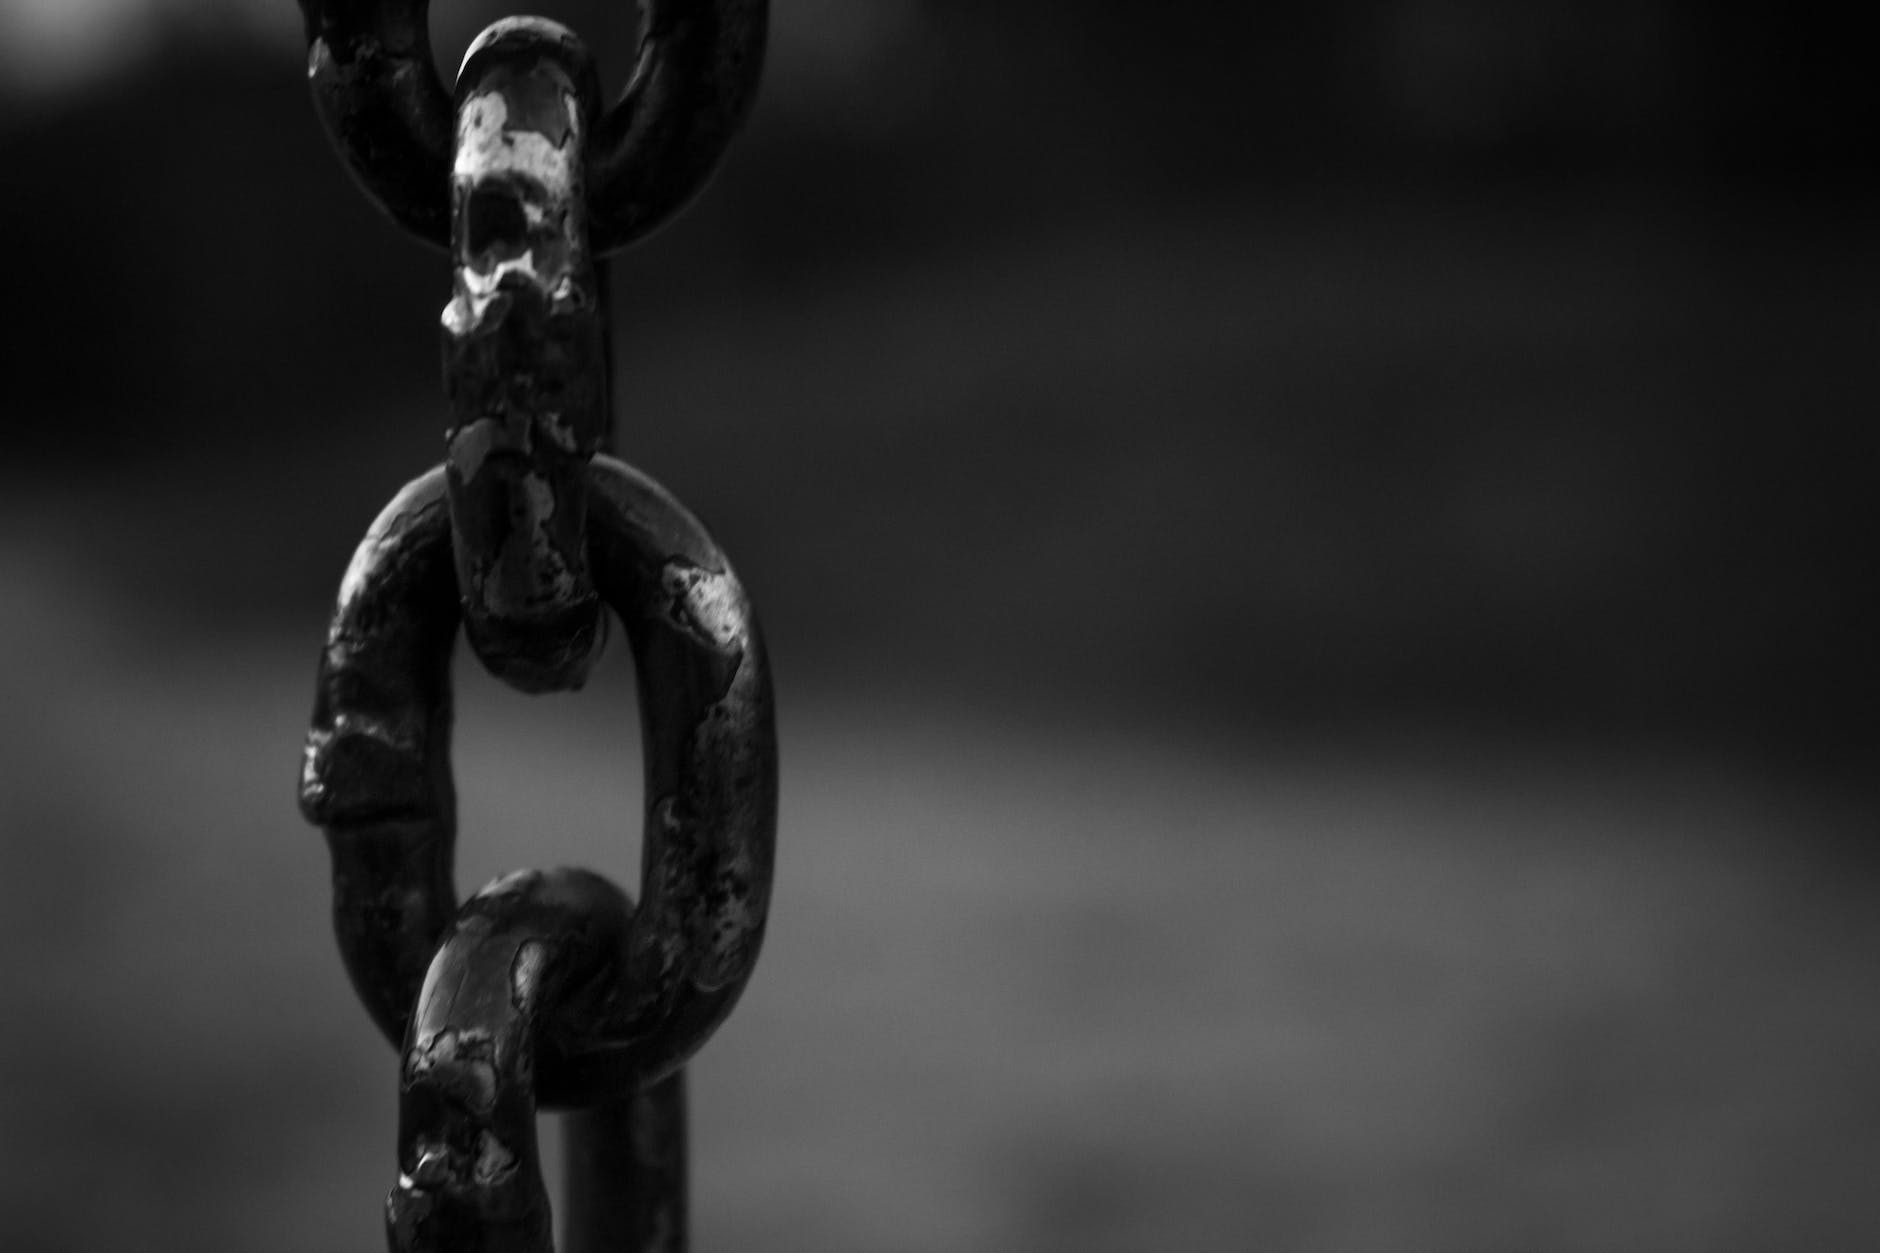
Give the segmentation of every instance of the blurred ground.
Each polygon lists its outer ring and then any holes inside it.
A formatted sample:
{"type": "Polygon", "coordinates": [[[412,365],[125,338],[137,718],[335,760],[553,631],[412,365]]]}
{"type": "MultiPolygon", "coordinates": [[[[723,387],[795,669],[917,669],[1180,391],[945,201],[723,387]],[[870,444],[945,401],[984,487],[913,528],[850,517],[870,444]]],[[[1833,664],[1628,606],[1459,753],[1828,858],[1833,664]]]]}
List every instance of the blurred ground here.
{"type": "MultiPolygon", "coordinates": [[[[1850,1249],[1880,1248],[1875,790],[1880,288],[1872,78],[1831,25],[1742,7],[1386,0],[1278,4],[1147,24],[1119,1],[782,3],[763,103],[716,184],[685,218],[615,264],[620,449],[712,522],[762,610],[779,679],[784,806],[773,929],[748,997],[692,1070],[697,1247],[904,1251],[1850,1249]]],[[[29,1252],[375,1248],[392,1161],[394,1063],[347,992],[328,931],[325,851],[291,806],[316,651],[339,570],[379,505],[440,453],[435,328],[445,268],[372,215],[327,152],[304,96],[296,31],[277,5],[34,2],[0,11],[0,168],[22,173],[0,205],[14,298],[6,336],[13,414],[0,492],[0,841],[9,869],[0,921],[0,1245],[29,1252]]],[[[637,754],[630,685],[619,656],[591,693],[535,703],[460,675],[461,887],[524,864],[636,865],[637,754]]],[[[550,11],[623,48],[627,8],[566,1],[550,11]]],[[[439,5],[440,63],[502,4],[439,5]]]]}
{"type": "MultiPolygon", "coordinates": [[[[1862,1249],[1880,1238],[1872,1181],[1880,1164],[1880,1011],[1868,987],[1880,945],[1867,858],[1871,812],[1845,794],[1773,784],[1698,758],[1636,760],[1528,746],[1379,738],[1332,752],[1217,736],[1149,739],[1069,721],[990,722],[942,703],[904,705],[793,694],[785,672],[785,800],[776,912],[763,964],[738,1013],[692,1068],[698,1247],[885,1251],[1105,1249],[1862,1249]]],[[[377,1200],[392,1182],[393,1060],[350,999],[327,932],[323,849],[287,805],[308,694],[309,640],[166,648],[159,662],[105,589],[11,555],[6,649],[37,662],[6,674],[8,772],[7,1019],[0,1041],[0,1200],[13,1250],[377,1248],[377,1200]]],[[[533,704],[466,675],[459,753],[467,885],[518,863],[564,858],[625,874],[636,856],[621,830],[637,799],[629,679],[614,656],[599,695],[533,704]]]]}

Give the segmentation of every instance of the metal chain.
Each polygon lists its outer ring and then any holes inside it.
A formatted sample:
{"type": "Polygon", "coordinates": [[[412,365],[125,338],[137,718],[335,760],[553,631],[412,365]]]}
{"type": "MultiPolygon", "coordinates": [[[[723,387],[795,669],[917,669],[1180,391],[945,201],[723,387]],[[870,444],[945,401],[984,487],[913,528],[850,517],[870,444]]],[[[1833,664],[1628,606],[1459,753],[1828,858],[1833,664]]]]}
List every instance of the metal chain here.
{"type": "Polygon", "coordinates": [[[730,1012],[755,965],[769,907],[776,813],[776,747],[769,672],[756,618],[729,563],[700,523],[656,483],[606,454],[609,389],[604,291],[593,260],[647,233],[698,190],[750,105],[762,58],[765,0],[656,0],[646,7],[638,66],[621,100],[603,111],[592,63],[572,32],[541,18],[504,19],[473,42],[450,98],[431,67],[424,0],[303,0],[314,97],[331,136],[369,196],[412,235],[450,248],[455,277],[441,332],[451,418],[445,462],[407,485],[372,524],[346,572],[327,636],[300,782],[301,810],[324,830],[333,859],[335,927],[346,969],[369,1014],[402,1054],[396,1183],[387,1202],[388,1244],[397,1253],[551,1253],[552,1223],[535,1140],[537,1109],[568,1109],[564,1242],[571,1253],[685,1248],[685,1121],[681,1068],[730,1012]],[[456,803],[449,757],[451,648],[459,625],[478,660],[506,683],[529,692],[580,688],[606,639],[606,605],[618,616],[637,667],[646,801],[639,905],[603,878],[583,870],[518,871],[457,902],[452,871],[456,803]]]}

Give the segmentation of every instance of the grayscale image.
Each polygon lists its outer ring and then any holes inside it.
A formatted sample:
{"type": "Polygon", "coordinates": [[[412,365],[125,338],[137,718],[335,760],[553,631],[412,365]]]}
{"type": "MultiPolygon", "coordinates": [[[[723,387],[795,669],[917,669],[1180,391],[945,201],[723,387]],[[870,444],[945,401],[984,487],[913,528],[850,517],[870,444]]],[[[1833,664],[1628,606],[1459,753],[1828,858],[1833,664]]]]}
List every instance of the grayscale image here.
{"type": "Polygon", "coordinates": [[[1880,76],[1852,21],[1797,7],[1603,0],[1290,0],[1218,6],[1007,0],[0,0],[0,237],[6,241],[7,456],[0,458],[0,942],[0,1251],[20,1253],[1752,1253],[1880,1250],[1880,609],[1880,76]]]}

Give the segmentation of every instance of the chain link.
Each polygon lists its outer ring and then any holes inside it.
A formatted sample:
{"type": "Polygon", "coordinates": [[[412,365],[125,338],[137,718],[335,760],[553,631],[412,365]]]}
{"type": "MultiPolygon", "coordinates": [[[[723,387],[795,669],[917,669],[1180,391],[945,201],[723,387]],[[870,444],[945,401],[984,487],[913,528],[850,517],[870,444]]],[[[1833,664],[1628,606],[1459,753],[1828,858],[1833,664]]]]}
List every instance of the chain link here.
{"type": "Polygon", "coordinates": [[[600,92],[592,64],[573,36],[535,21],[508,20],[491,26],[473,43],[458,77],[456,139],[451,181],[453,295],[442,316],[445,387],[453,414],[446,462],[457,578],[464,609],[466,638],[488,670],[525,691],[580,687],[604,639],[604,619],[590,578],[584,540],[586,509],[584,467],[605,438],[607,424],[608,368],[600,293],[589,255],[584,158],[600,92]]]}
{"type": "Polygon", "coordinates": [[[769,908],[776,812],[776,745],[768,664],[757,624],[735,572],[701,524],[655,482],[605,454],[609,393],[604,296],[593,258],[646,232],[698,190],[748,106],[762,54],[763,0],[651,4],[636,73],[620,102],[603,112],[591,61],[573,34],[546,19],[506,19],[485,30],[467,54],[452,106],[431,69],[423,1],[304,0],[314,98],[336,144],[371,197],[413,235],[451,248],[455,282],[442,322],[450,426],[446,462],[407,485],[372,524],[345,574],[321,659],[299,790],[302,813],[324,830],[332,854],[335,927],[347,972],[370,1017],[402,1053],[396,1183],[386,1207],[393,1251],[550,1253],[553,1231],[535,1137],[538,1108],[569,1109],[565,1244],[574,1253],[686,1247],[683,1066],[731,1011],[756,962],[769,908]],[[490,673],[527,692],[580,687],[606,638],[604,605],[618,617],[634,658],[640,700],[645,804],[639,903],[587,870],[521,871],[456,900],[449,659],[458,627],[490,673]]]}
{"type": "MultiPolygon", "coordinates": [[[[641,40],[634,71],[620,98],[597,120],[595,141],[587,157],[591,189],[587,209],[595,255],[604,255],[640,239],[670,218],[702,188],[755,98],[765,47],[768,0],[641,0],[641,40]]],[[[330,135],[368,196],[411,234],[443,249],[452,233],[449,194],[455,111],[434,70],[427,25],[429,0],[300,0],[309,48],[308,72],[316,107],[330,135]]]]}

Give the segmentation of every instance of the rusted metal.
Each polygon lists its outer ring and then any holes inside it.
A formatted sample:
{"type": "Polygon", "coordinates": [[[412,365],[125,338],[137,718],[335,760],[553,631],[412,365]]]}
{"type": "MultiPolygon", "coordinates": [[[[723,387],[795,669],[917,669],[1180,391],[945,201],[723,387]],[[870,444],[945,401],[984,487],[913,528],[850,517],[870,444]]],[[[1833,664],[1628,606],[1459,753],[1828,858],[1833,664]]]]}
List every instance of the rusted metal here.
{"type": "MultiPolygon", "coordinates": [[[[683,1154],[647,1151],[646,1143],[683,1145],[682,1130],[672,1129],[677,1088],[655,1097],[732,1009],[756,962],[768,915],[774,853],[777,765],[771,686],[761,633],[733,570],[700,523],[651,480],[609,457],[589,465],[589,549],[600,591],[619,616],[634,657],[640,697],[645,800],[640,907],[584,874],[579,909],[545,910],[542,891],[488,890],[460,910],[451,877],[456,811],[449,757],[449,652],[458,617],[443,469],[434,469],[401,492],[368,531],[346,574],[322,659],[301,781],[302,812],[325,830],[333,859],[335,932],[357,993],[388,1038],[406,1048],[406,1132],[391,1225],[395,1250],[473,1246],[413,1243],[425,1232],[458,1232],[535,1194],[505,1172],[481,1174],[460,1143],[454,1173],[420,1168],[413,1146],[425,1134],[489,1132],[523,1171],[533,1170],[533,1144],[514,1130],[519,1108],[474,1111],[481,1123],[413,1094],[412,1056],[442,1032],[469,1028],[437,997],[473,977],[512,988],[510,1007],[534,1031],[545,996],[518,991],[524,942],[544,944],[542,971],[583,992],[554,1004],[545,1036],[523,1040],[529,1109],[607,1104],[572,1127],[571,1206],[589,1220],[658,1234],[663,1243],[617,1247],[676,1248],[660,1197],[683,1196],[683,1154]],[[494,900],[531,905],[508,956],[480,942],[467,920],[493,918],[494,900]],[[601,1161],[632,1165],[609,1191],[601,1161]],[[449,1214],[428,1226],[413,1215],[449,1214]]],[[[545,1250],[547,1244],[495,1243],[477,1248],[545,1250]]],[[[559,878],[515,881],[567,888],[567,871],[559,878]]]]}
{"type": "MultiPolygon", "coordinates": [[[[627,963],[631,905],[601,877],[577,870],[519,872],[488,885],[461,908],[426,978],[404,1052],[399,1123],[399,1178],[387,1202],[387,1230],[396,1253],[545,1253],[552,1248],[551,1217],[536,1145],[536,1115],[545,1064],[590,1045],[587,1034],[627,963]]],[[[683,1080],[677,1073],[582,1115],[571,1133],[569,1245],[574,1252],[679,1250],[685,1243],[683,1080]]]]}
{"type": "Polygon", "coordinates": [[[589,160],[593,192],[589,209],[597,254],[603,255],[650,234],[684,206],[706,185],[727,145],[748,114],[758,87],[766,44],[768,0],[643,0],[641,42],[634,72],[620,99],[601,118],[589,160]]]}
{"type": "MultiPolygon", "coordinates": [[[[767,918],[774,842],[777,776],[771,683],[760,630],[734,571],[702,525],[652,480],[613,458],[597,457],[589,467],[589,548],[601,593],[620,618],[634,658],[640,702],[645,803],[640,904],[629,930],[625,986],[609,999],[587,1047],[541,1067],[536,1080],[545,1105],[583,1103],[633,1090],[681,1065],[730,1011],[755,962],[767,918]]],[[[346,573],[321,662],[301,781],[302,812],[327,833],[333,857],[336,930],[355,988],[389,1039],[400,1045],[426,971],[458,906],[451,878],[456,812],[449,756],[449,653],[458,617],[442,471],[435,469],[406,487],[373,524],[346,573]]]]}
{"type": "Polygon", "coordinates": [[[463,602],[466,638],[490,671],[526,692],[580,687],[604,639],[604,617],[587,568],[585,467],[605,436],[608,366],[600,292],[588,250],[584,153],[599,94],[592,64],[573,33],[542,18],[497,22],[473,42],[458,80],[455,152],[452,171],[454,293],[441,318],[445,385],[452,411],[447,460],[457,579],[463,602]]]}
{"type": "MultiPolygon", "coordinates": [[[[683,208],[704,186],[756,97],[766,40],[767,0],[642,0],[640,40],[633,74],[618,100],[597,121],[595,142],[588,155],[592,249],[600,257],[642,238],[683,208]]],[[[440,248],[450,247],[451,229],[449,192],[454,110],[435,70],[427,29],[429,0],[300,0],[309,52],[308,74],[320,117],[366,195],[410,233],[440,248]]]]}
{"type": "Polygon", "coordinates": [[[434,67],[428,29],[428,0],[300,0],[309,52],[307,72],[317,111],[330,136],[366,195],[411,234],[442,248],[449,244],[449,178],[454,109],[434,67]]]}
{"type": "Polygon", "coordinates": [[[324,829],[332,856],[335,928],[348,973],[371,1018],[402,1053],[398,1180],[387,1202],[387,1235],[394,1253],[550,1253],[553,1228],[534,1137],[537,1109],[567,1109],[566,1247],[572,1253],[681,1251],[686,1243],[683,1066],[733,1008],[755,964],[769,912],[776,816],[776,745],[768,662],[753,612],[728,561],[699,522],[647,476],[605,455],[610,389],[601,251],[644,233],[698,189],[749,104],[763,42],[762,0],[650,4],[639,66],[622,102],[603,114],[591,62],[571,32],[543,19],[506,19],[482,33],[467,55],[452,108],[432,73],[422,0],[304,0],[315,98],[338,145],[371,195],[421,238],[448,237],[456,276],[441,330],[452,419],[446,462],[407,485],[373,523],[345,574],[323,652],[299,787],[303,814],[324,829]],[[454,884],[450,656],[459,625],[485,668],[524,691],[579,687],[606,639],[604,607],[617,615],[634,657],[640,702],[645,801],[639,904],[591,871],[517,872],[459,904],[454,884]]]}

